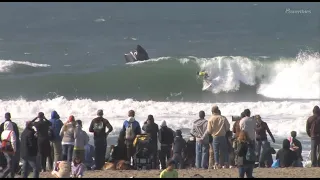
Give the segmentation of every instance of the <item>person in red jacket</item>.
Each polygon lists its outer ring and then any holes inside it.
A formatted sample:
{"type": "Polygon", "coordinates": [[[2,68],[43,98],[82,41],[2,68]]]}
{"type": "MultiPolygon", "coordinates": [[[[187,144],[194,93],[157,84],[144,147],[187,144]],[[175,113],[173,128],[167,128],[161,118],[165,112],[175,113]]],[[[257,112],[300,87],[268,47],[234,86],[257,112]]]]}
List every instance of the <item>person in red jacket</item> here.
{"type": "Polygon", "coordinates": [[[267,135],[267,131],[271,138],[273,143],[275,143],[275,140],[266,122],[262,121],[262,120],[259,114],[255,116],[256,124],[256,129],[255,127],[256,135],[256,147],[257,161],[259,162],[259,166],[264,167],[262,158],[260,156],[261,152],[265,146],[265,143],[268,142],[267,135]]]}

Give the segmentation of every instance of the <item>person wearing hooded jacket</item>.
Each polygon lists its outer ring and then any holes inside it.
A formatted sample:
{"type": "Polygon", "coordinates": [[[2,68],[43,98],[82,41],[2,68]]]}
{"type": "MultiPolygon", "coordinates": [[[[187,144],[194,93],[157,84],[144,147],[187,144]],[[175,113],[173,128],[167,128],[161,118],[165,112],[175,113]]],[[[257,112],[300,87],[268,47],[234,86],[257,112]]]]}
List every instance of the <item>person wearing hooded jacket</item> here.
{"type": "Polygon", "coordinates": [[[126,133],[130,125],[131,125],[134,132],[135,137],[131,137],[129,140],[127,137],[124,137],[126,146],[127,148],[127,161],[131,162],[130,161],[132,156],[132,159],[135,152],[134,148],[133,143],[136,137],[136,136],[141,134],[141,127],[138,121],[135,120],[135,112],[132,110],[131,109],[128,113],[128,119],[124,121],[123,126],[121,131],[124,136],[126,136],[126,133]]]}
{"type": "Polygon", "coordinates": [[[176,136],[175,136],[173,144],[172,151],[173,156],[172,159],[177,163],[176,165],[177,167],[175,168],[183,169],[184,167],[183,153],[185,153],[186,147],[186,141],[183,139],[181,130],[177,130],[175,133],[176,136]]]}
{"type": "Polygon", "coordinates": [[[276,159],[280,161],[279,162],[281,168],[290,167],[295,167],[296,163],[297,159],[298,161],[298,157],[297,155],[294,151],[290,150],[290,141],[288,139],[284,139],[283,141],[283,145],[281,149],[279,150],[278,151],[276,155],[276,159]]]}
{"type": "Polygon", "coordinates": [[[174,141],[175,134],[173,130],[171,128],[167,127],[166,121],[163,121],[160,126],[160,129],[158,134],[158,138],[161,145],[160,148],[160,159],[161,169],[166,169],[166,162],[169,161],[172,156],[171,153],[172,145],[174,141]]]}
{"type": "Polygon", "coordinates": [[[209,134],[206,133],[208,121],[205,118],[205,113],[204,111],[200,111],[199,114],[199,119],[193,122],[193,126],[191,130],[190,134],[194,136],[196,140],[196,149],[195,147],[196,155],[196,168],[202,168],[206,169],[208,168],[209,154],[209,134]],[[206,132],[205,138],[201,138],[203,137],[206,132]]]}
{"type": "Polygon", "coordinates": [[[37,117],[32,120],[33,125],[36,129],[37,140],[38,146],[38,152],[41,168],[43,172],[46,172],[46,163],[47,159],[51,154],[50,142],[49,137],[49,129],[51,125],[51,122],[46,119],[43,112],[39,112],[37,117]],[[38,119],[38,120],[36,123],[35,121],[38,119]]]}
{"type": "MultiPolygon", "coordinates": [[[[7,162],[7,165],[3,172],[0,176],[0,178],[6,178],[10,173],[10,177],[13,178],[14,178],[15,171],[14,167],[15,163],[14,153],[15,154],[17,149],[16,142],[17,137],[15,136],[13,125],[11,121],[6,121],[4,124],[4,129],[2,133],[1,132],[1,137],[2,141],[7,141],[6,146],[8,146],[11,151],[5,151],[3,152],[7,162]]],[[[2,146],[1,148],[3,148],[2,146]]]]}
{"type": "Polygon", "coordinates": [[[50,121],[52,125],[51,127],[53,134],[53,138],[50,143],[50,148],[51,146],[52,153],[50,153],[54,156],[49,156],[48,160],[50,168],[51,169],[53,169],[54,164],[57,162],[62,160],[62,156],[61,158],[62,152],[62,139],[60,135],[60,132],[63,125],[63,123],[60,119],[60,118],[59,114],[55,111],[52,111],[51,115],[51,119],[48,121],[50,121]]]}
{"type": "Polygon", "coordinates": [[[313,115],[309,117],[306,123],[306,131],[308,135],[311,139],[311,155],[312,167],[319,167],[320,165],[320,155],[317,150],[318,149],[320,149],[320,110],[319,106],[315,106],[313,109],[313,115]]]}
{"type": "Polygon", "coordinates": [[[67,159],[67,161],[71,163],[72,162],[73,152],[75,140],[74,136],[75,128],[76,124],[75,119],[73,115],[71,115],[68,120],[62,127],[60,131],[60,135],[62,138],[62,151],[63,159],[67,159]]]}
{"type": "Polygon", "coordinates": [[[142,128],[151,138],[152,154],[153,159],[152,164],[153,167],[151,168],[155,169],[158,164],[157,163],[158,142],[158,135],[159,129],[158,125],[154,122],[154,118],[153,115],[148,115],[148,117],[142,128]]]}
{"type": "Polygon", "coordinates": [[[95,154],[94,152],[95,158],[95,169],[100,170],[103,166],[105,162],[106,158],[105,159],[106,154],[107,140],[107,136],[113,131],[113,127],[112,126],[107,119],[103,118],[103,110],[98,110],[97,115],[99,116],[92,120],[89,128],[89,132],[91,132],[94,134],[94,138],[95,154]],[[108,128],[108,130],[106,133],[106,128],[108,128]]]}
{"type": "Polygon", "coordinates": [[[76,157],[80,158],[81,162],[84,162],[85,160],[85,146],[89,141],[89,137],[86,132],[82,130],[82,122],[81,120],[77,120],[76,123],[76,128],[74,132],[74,137],[75,141],[74,148],[74,157],[76,157]]]}
{"type": "MultiPolygon", "coordinates": [[[[14,158],[19,160],[20,158],[20,143],[19,136],[20,138],[19,129],[16,123],[11,120],[11,115],[8,111],[6,114],[5,112],[5,122],[3,122],[0,126],[0,135],[4,130],[4,123],[8,121],[12,122],[13,130],[17,138],[16,141],[17,149],[17,153],[16,151],[15,156],[14,158]]],[[[2,152],[0,152],[0,166],[4,167],[3,168],[3,170],[6,166],[6,160],[2,152]]],[[[14,167],[16,173],[19,167],[19,161],[15,161],[15,164],[14,167]]]]}

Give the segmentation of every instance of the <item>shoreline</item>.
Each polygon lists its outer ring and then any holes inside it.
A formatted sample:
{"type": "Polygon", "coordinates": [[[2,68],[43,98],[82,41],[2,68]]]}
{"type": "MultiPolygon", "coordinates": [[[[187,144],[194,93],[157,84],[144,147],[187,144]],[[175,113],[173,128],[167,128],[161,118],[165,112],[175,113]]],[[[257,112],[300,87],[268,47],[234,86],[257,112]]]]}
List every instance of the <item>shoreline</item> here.
{"type": "MultiPolygon", "coordinates": [[[[320,172],[320,168],[276,168],[278,169],[270,168],[255,168],[252,175],[256,178],[319,178],[320,172]]],[[[86,171],[84,174],[84,178],[128,178],[132,177],[137,178],[158,178],[162,170],[104,170],[99,171],[86,171]]],[[[231,169],[224,169],[214,170],[212,169],[208,170],[194,169],[189,169],[177,170],[179,174],[179,178],[190,178],[197,174],[201,175],[205,178],[238,178],[238,168],[233,168],[231,169]]],[[[40,178],[52,178],[51,172],[46,172],[44,173],[40,173],[40,178]]]]}

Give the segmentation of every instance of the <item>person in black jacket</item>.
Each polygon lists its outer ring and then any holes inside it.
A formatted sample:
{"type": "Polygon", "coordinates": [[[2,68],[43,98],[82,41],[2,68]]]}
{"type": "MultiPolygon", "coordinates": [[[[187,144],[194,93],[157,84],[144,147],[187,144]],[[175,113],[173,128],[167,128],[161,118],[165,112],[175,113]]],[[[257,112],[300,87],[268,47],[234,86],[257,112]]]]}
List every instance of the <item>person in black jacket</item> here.
{"type": "MultiPolygon", "coordinates": [[[[10,121],[11,122],[13,126],[13,130],[17,138],[16,141],[16,148],[17,148],[14,159],[16,159],[14,167],[16,169],[13,171],[17,172],[19,168],[20,150],[19,130],[17,124],[11,120],[11,115],[8,111],[6,114],[5,112],[5,122],[3,122],[0,126],[0,133],[1,135],[4,130],[4,124],[6,121],[10,121]]],[[[0,152],[0,165],[3,169],[7,166],[5,157],[4,156],[2,152],[0,152]]],[[[1,136],[0,139],[1,141],[1,136]]]]}
{"type": "Polygon", "coordinates": [[[183,169],[184,167],[183,154],[185,153],[186,149],[186,141],[183,139],[181,130],[177,130],[175,133],[176,136],[175,136],[173,144],[172,151],[173,156],[172,158],[176,163],[176,168],[183,169]]]}
{"type": "Polygon", "coordinates": [[[24,130],[21,135],[21,157],[23,161],[22,170],[23,172],[22,177],[27,179],[30,172],[30,168],[32,168],[33,172],[33,178],[39,178],[39,171],[37,161],[37,156],[38,150],[37,139],[35,136],[36,131],[32,128],[32,124],[29,120],[26,124],[26,128],[24,130]]]}
{"type": "Polygon", "coordinates": [[[46,172],[46,163],[47,159],[51,154],[50,142],[49,137],[49,129],[51,125],[51,122],[46,119],[43,112],[39,112],[37,117],[32,120],[33,125],[36,129],[37,130],[36,134],[37,136],[38,152],[38,156],[39,154],[41,168],[43,172],[46,172]],[[38,120],[36,123],[35,121],[38,119],[38,120]]]}
{"type": "Polygon", "coordinates": [[[153,115],[149,115],[142,128],[151,138],[151,146],[152,162],[152,169],[156,169],[158,164],[157,162],[157,158],[158,142],[158,135],[159,129],[158,125],[154,122],[154,118],[153,115]]]}
{"type": "Polygon", "coordinates": [[[251,148],[254,148],[254,144],[250,143],[251,140],[249,138],[246,132],[244,131],[240,131],[237,141],[237,148],[235,153],[237,154],[237,164],[239,171],[239,178],[244,178],[245,174],[247,177],[248,178],[253,178],[252,173],[253,175],[254,163],[256,162],[252,161],[248,161],[246,157],[246,156],[249,146],[251,146],[251,148]]]}
{"type": "Polygon", "coordinates": [[[297,159],[298,161],[298,157],[297,155],[294,151],[290,150],[290,141],[288,139],[284,139],[283,141],[283,145],[282,149],[281,149],[277,152],[276,157],[277,161],[279,158],[279,163],[281,168],[290,167],[295,167],[296,163],[297,159]]]}
{"type": "Polygon", "coordinates": [[[93,119],[91,122],[89,129],[89,132],[93,132],[94,136],[95,156],[95,169],[97,170],[101,170],[105,162],[106,151],[107,143],[107,138],[110,132],[111,133],[113,131],[113,127],[112,126],[107,119],[103,118],[103,110],[99,110],[98,109],[97,114],[98,117],[93,119]],[[108,128],[108,130],[106,133],[106,128],[108,128]]]}
{"type": "Polygon", "coordinates": [[[166,169],[166,163],[168,159],[169,161],[171,157],[171,153],[172,145],[174,141],[174,133],[172,129],[168,127],[167,126],[166,121],[163,121],[161,124],[160,129],[158,134],[158,138],[161,145],[160,152],[160,158],[161,170],[166,169]]]}

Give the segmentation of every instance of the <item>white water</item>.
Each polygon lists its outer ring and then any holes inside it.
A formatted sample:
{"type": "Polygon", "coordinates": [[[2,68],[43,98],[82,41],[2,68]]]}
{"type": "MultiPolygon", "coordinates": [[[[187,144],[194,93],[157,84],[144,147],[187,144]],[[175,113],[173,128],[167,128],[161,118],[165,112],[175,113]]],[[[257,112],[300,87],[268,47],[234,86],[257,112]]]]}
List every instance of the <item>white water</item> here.
{"type": "MultiPolygon", "coordinates": [[[[296,58],[282,58],[273,60],[263,56],[258,60],[251,59],[247,57],[237,56],[221,56],[210,58],[201,58],[190,56],[186,58],[177,59],[182,65],[189,63],[195,63],[199,68],[194,71],[204,70],[208,73],[212,82],[212,93],[217,94],[221,92],[230,92],[239,91],[241,83],[252,86],[259,86],[256,93],[270,98],[285,99],[320,99],[320,53],[302,52],[298,54],[296,58]]],[[[133,65],[147,63],[156,63],[159,61],[168,61],[172,60],[172,57],[161,57],[143,61],[134,62],[126,64],[133,65]]],[[[183,71],[183,65],[181,71],[183,71]]]]}
{"type": "MultiPolygon", "coordinates": [[[[257,80],[261,81],[257,93],[269,98],[288,99],[320,99],[320,57],[319,53],[299,53],[295,59],[281,59],[274,61],[254,61],[245,57],[226,57],[222,56],[209,59],[196,59],[197,64],[199,65],[200,69],[207,71],[212,80],[213,86],[212,92],[215,93],[233,91],[237,91],[240,87],[240,82],[251,86],[258,85],[257,80]]],[[[185,64],[185,59],[180,62],[185,64]]]]}
{"type": "MultiPolygon", "coordinates": [[[[50,118],[50,114],[52,110],[56,110],[60,115],[64,122],[70,114],[74,115],[77,119],[81,119],[84,125],[84,129],[88,132],[88,128],[92,119],[96,116],[96,111],[103,108],[105,116],[110,122],[115,129],[111,135],[111,137],[117,136],[122,126],[123,122],[127,117],[127,112],[131,109],[135,110],[137,120],[142,124],[146,119],[149,114],[153,114],[155,118],[155,122],[160,124],[162,120],[166,120],[168,125],[175,130],[185,128],[190,130],[193,120],[197,119],[197,115],[200,110],[204,110],[209,117],[211,107],[214,104],[206,103],[172,102],[136,101],[129,99],[121,101],[117,100],[105,101],[93,101],[89,99],[83,99],[67,100],[61,97],[50,100],[28,101],[22,99],[18,100],[0,101],[0,114],[7,112],[11,112],[12,118],[20,127],[24,126],[25,121],[30,120],[40,111],[44,112],[47,118],[50,118]]],[[[312,114],[312,110],[315,105],[319,105],[320,101],[296,102],[284,101],[282,102],[250,102],[228,103],[217,103],[221,110],[223,115],[227,117],[231,123],[231,116],[240,114],[246,108],[250,108],[252,115],[259,114],[267,122],[276,139],[277,144],[281,144],[283,139],[288,137],[293,129],[298,132],[298,137],[303,140],[304,150],[305,157],[310,149],[310,143],[305,132],[305,127],[306,119],[312,114]]]]}
{"type": "Polygon", "coordinates": [[[46,64],[39,64],[26,61],[21,61],[5,60],[0,60],[0,73],[6,72],[10,72],[12,69],[13,68],[17,65],[22,65],[32,67],[50,67],[50,65],[46,64]]]}

